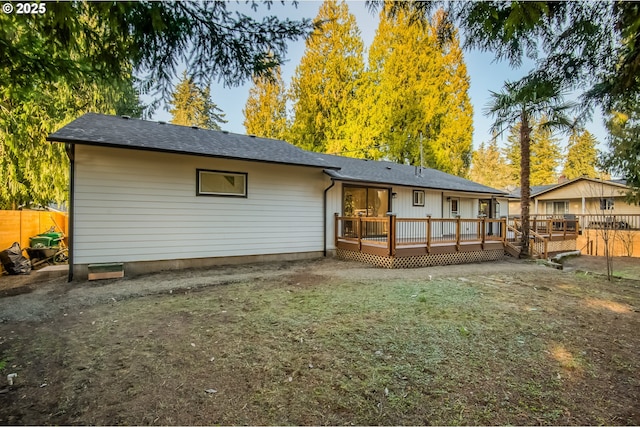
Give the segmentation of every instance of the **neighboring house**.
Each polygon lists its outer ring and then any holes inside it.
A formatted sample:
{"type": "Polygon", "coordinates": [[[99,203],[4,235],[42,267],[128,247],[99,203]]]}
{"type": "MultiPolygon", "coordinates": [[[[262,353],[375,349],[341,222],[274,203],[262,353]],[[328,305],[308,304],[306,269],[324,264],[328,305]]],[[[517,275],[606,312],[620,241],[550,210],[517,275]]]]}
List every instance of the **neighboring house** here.
{"type": "MultiPolygon", "coordinates": [[[[530,215],[553,216],[576,215],[593,216],[597,215],[620,216],[640,215],[640,206],[628,204],[625,200],[625,193],[629,189],[623,180],[605,180],[583,177],[565,181],[554,185],[531,187],[531,194],[530,215]]],[[[510,194],[509,209],[511,216],[518,216],[520,211],[520,191],[518,189],[510,194]]]]}
{"type": "Polygon", "coordinates": [[[359,160],[304,151],[283,141],[141,120],[89,113],[81,117],[49,136],[48,141],[66,144],[71,163],[70,216],[69,230],[71,277],[85,278],[91,264],[123,263],[127,273],[241,262],[301,259],[325,255],[336,251],[336,215],[387,218],[388,211],[405,218],[476,218],[483,213],[488,219],[508,215],[508,205],[505,193],[435,170],[385,162],[359,160]]]}

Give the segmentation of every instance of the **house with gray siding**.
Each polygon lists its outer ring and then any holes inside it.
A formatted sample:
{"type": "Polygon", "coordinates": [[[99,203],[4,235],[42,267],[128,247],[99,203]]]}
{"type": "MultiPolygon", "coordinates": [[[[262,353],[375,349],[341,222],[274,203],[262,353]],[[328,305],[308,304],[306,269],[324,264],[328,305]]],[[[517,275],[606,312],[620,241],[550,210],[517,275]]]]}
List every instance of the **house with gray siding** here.
{"type": "MultiPolygon", "coordinates": [[[[350,240],[349,225],[356,226],[360,250],[367,237],[375,236],[375,245],[393,238],[432,239],[458,233],[456,251],[462,250],[461,235],[486,235],[490,225],[492,235],[504,234],[497,223],[484,223],[508,215],[508,203],[503,192],[432,169],[386,162],[355,159],[305,151],[284,141],[129,118],[88,113],[48,136],[48,141],[65,144],[71,166],[69,243],[70,247],[70,277],[85,278],[90,266],[113,263],[122,264],[127,274],[200,266],[247,262],[302,259],[340,254],[340,236],[350,240]],[[392,231],[389,224],[397,219],[416,222],[413,226],[392,231]]],[[[484,237],[474,248],[486,252],[484,237]]],[[[436,252],[435,240],[425,249],[436,252]]]]}

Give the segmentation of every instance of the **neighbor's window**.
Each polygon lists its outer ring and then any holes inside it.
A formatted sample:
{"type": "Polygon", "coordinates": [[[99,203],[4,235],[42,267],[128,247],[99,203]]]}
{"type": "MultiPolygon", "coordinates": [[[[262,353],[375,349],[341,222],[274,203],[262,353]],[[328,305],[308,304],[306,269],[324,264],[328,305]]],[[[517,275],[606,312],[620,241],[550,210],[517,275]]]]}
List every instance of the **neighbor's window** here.
{"type": "Polygon", "coordinates": [[[413,190],[413,206],[424,206],[425,204],[425,194],[423,190],[413,190]]]}
{"type": "Polygon", "coordinates": [[[221,196],[247,197],[247,174],[243,173],[216,171],[197,169],[197,195],[221,196]]]}
{"type": "Polygon", "coordinates": [[[563,215],[569,213],[569,201],[550,201],[546,203],[546,214],[551,215],[563,215]]]}
{"type": "Polygon", "coordinates": [[[600,210],[612,210],[614,207],[614,199],[612,198],[600,198],[600,210]]]}

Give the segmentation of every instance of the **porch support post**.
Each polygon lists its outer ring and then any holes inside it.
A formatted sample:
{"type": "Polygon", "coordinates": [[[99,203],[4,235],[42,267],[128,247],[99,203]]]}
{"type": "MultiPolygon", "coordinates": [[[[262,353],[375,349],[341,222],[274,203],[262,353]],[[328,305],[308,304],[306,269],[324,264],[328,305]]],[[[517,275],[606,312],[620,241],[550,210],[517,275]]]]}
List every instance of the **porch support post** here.
{"type": "Polygon", "coordinates": [[[480,219],[481,248],[483,250],[485,249],[486,225],[485,217],[483,215],[480,219]]]}
{"type": "Polygon", "coordinates": [[[358,223],[357,221],[358,227],[357,233],[358,239],[358,249],[360,253],[362,250],[362,214],[358,215],[358,223]]]}
{"type": "Polygon", "coordinates": [[[461,231],[461,219],[460,215],[456,215],[456,251],[460,251],[461,231]]]}
{"type": "Polygon", "coordinates": [[[431,215],[427,215],[426,228],[426,252],[428,253],[430,252],[431,236],[432,226],[431,219],[431,215]]]}
{"type": "Polygon", "coordinates": [[[396,215],[393,213],[388,213],[388,252],[388,256],[392,257],[395,256],[396,250],[396,215]]]}
{"type": "Polygon", "coordinates": [[[338,224],[339,220],[338,219],[339,215],[336,211],[336,213],[334,213],[334,244],[337,249],[338,247],[339,226],[338,224]]]}

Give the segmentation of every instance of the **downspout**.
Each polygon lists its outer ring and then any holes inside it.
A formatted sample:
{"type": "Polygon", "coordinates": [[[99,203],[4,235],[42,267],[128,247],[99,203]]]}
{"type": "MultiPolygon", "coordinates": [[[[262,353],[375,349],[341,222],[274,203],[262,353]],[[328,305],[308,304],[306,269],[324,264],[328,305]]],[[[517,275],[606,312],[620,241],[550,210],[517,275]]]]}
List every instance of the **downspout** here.
{"type": "Polygon", "coordinates": [[[328,192],[335,184],[335,180],[331,177],[331,185],[324,190],[323,201],[323,256],[326,257],[327,255],[327,239],[326,235],[327,227],[327,196],[328,192]]]}
{"type": "Polygon", "coordinates": [[[68,222],[67,230],[68,248],[68,261],[69,265],[68,278],[68,282],[73,281],[74,259],[74,198],[75,176],[75,144],[65,143],[65,150],[70,162],[69,191],[68,222]]]}

